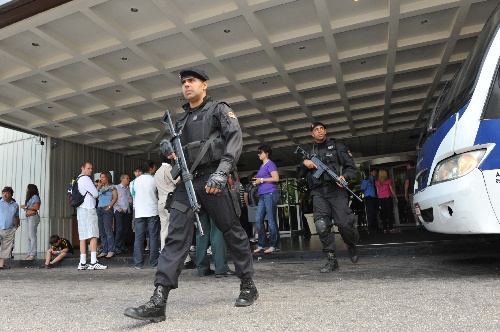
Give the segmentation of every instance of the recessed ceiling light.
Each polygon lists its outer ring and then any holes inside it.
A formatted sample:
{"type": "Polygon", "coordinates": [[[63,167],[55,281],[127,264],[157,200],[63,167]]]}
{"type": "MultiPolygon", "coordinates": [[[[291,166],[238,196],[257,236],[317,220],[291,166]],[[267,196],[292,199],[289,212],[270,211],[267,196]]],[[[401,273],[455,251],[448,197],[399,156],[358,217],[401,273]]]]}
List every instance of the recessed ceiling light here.
{"type": "Polygon", "coordinates": [[[58,125],[53,126],[57,128],[60,126],[58,125]]]}
{"type": "Polygon", "coordinates": [[[130,10],[133,12],[138,12],[138,9],[136,8],[131,8],[130,10]]]}
{"type": "Polygon", "coordinates": [[[129,59],[127,57],[123,57],[122,56],[121,60],[125,61],[129,59]]]}
{"type": "Polygon", "coordinates": [[[262,84],[267,84],[268,82],[267,81],[263,81],[262,84]]]}
{"type": "Polygon", "coordinates": [[[118,93],[122,92],[121,91],[121,90],[116,89],[118,90],[114,90],[118,93]]]}
{"type": "Polygon", "coordinates": [[[359,63],[361,64],[365,64],[366,62],[367,61],[363,60],[359,63]]]}
{"type": "Polygon", "coordinates": [[[34,43],[34,41],[31,45],[35,47],[39,46],[39,44],[38,43],[34,43]]]}
{"type": "Polygon", "coordinates": [[[229,29],[224,29],[224,33],[229,33],[232,31],[229,29]]]}
{"type": "Polygon", "coordinates": [[[113,112],[110,114],[113,116],[116,114],[113,112]]]}
{"type": "Polygon", "coordinates": [[[304,46],[301,46],[300,45],[299,50],[303,50],[307,47],[304,46]]]}
{"type": "Polygon", "coordinates": [[[43,83],[47,83],[47,81],[45,80],[40,81],[43,83]]]}
{"type": "Polygon", "coordinates": [[[421,24],[425,24],[429,22],[427,21],[429,20],[425,19],[420,22],[421,24]]]}

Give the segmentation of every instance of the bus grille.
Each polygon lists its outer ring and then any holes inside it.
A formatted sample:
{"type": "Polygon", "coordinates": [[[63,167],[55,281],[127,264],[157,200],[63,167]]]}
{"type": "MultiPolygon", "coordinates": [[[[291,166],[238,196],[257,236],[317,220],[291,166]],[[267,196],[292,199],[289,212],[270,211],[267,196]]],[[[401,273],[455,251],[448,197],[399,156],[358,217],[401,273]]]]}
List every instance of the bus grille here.
{"type": "Polygon", "coordinates": [[[432,208],[428,208],[428,209],[421,210],[421,216],[425,222],[433,222],[433,210],[432,208]]]}

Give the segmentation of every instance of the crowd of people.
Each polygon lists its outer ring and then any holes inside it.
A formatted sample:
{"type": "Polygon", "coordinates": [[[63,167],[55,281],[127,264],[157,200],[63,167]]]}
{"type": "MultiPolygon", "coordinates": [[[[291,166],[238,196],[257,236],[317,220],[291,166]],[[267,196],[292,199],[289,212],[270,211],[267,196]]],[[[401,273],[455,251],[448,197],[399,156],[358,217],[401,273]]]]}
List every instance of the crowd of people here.
{"type": "MultiPolygon", "coordinates": [[[[272,148],[266,144],[257,148],[257,156],[263,165],[249,177],[245,190],[239,190],[236,200],[233,193],[239,179],[234,170],[242,149],[242,133],[236,116],[227,103],[212,100],[207,93],[208,77],[205,72],[197,68],[186,68],[179,75],[183,95],[188,102],[183,107],[186,113],[175,123],[175,130],[182,133],[180,143],[185,149],[186,161],[192,175],[188,178],[173,178],[172,169],[177,160],[175,152],[163,150],[163,161],[160,167],[150,160],[134,170],[134,180],[127,174],[121,174],[119,184],[115,186],[110,172],[104,170],[96,182],[92,181],[93,167],[91,161],[81,164],[81,173],[75,180],[83,200],[76,210],[77,215],[80,256],[78,270],[107,270],[104,261],[129,250],[126,243],[130,230],[134,231],[133,257],[135,269],[142,269],[145,265],[156,270],[153,295],[146,304],[125,309],[124,315],[137,319],[157,322],[164,320],[168,293],[178,287],[178,279],[182,269],[196,268],[199,276],[231,277],[236,275],[240,280],[240,294],[234,303],[238,308],[252,305],[260,296],[252,277],[254,273],[251,243],[257,243],[253,253],[271,254],[281,250],[277,213],[279,172],[277,166],[272,160],[272,148]],[[200,209],[192,210],[186,181],[192,184],[200,209]],[[252,225],[248,235],[241,225],[244,218],[252,225]],[[227,260],[228,251],[234,260],[234,271],[230,269],[227,260]],[[214,270],[210,266],[209,253],[213,256],[214,270]],[[149,249],[149,260],[144,260],[146,250],[149,249]],[[194,263],[189,252],[194,250],[194,263]],[[197,218],[201,227],[194,227],[197,218]],[[90,250],[90,263],[86,253],[90,250]]],[[[352,155],[348,148],[333,138],[327,139],[327,126],[319,121],[310,126],[312,141],[310,153],[319,158],[314,161],[304,157],[297,167],[297,176],[307,179],[311,197],[314,223],[325,253],[326,263],[320,269],[320,273],[328,273],[338,269],[335,239],[332,229],[335,223],[347,248],[351,262],[356,264],[359,258],[357,244],[359,236],[355,227],[353,213],[349,206],[349,193],[325,171],[320,177],[315,176],[319,160],[338,175],[343,182],[358,178],[358,172],[352,155]]],[[[384,170],[373,169],[362,185],[365,199],[369,229],[378,229],[377,213],[379,208],[384,231],[392,232],[394,223],[391,194],[397,200],[391,181],[384,170]]],[[[6,269],[5,260],[10,253],[15,232],[20,223],[18,205],[12,199],[13,189],[5,187],[0,202],[0,269],[6,269]]],[[[40,220],[38,212],[41,204],[37,186],[30,184],[26,190],[26,202],[20,207],[26,211],[26,225],[28,229],[28,251],[24,260],[34,260],[37,253],[36,231],[40,220]]],[[[73,255],[75,251],[69,240],[52,234],[42,268],[48,269],[62,260],[73,255]]],[[[405,197],[411,200],[412,180],[410,171],[405,188],[405,197]]]]}

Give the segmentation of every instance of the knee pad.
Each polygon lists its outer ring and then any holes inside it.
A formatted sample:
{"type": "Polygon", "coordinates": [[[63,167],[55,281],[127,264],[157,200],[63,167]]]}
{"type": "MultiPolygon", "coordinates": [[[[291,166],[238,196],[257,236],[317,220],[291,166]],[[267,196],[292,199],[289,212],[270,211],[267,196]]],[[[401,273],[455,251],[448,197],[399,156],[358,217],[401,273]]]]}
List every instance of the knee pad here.
{"type": "Polygon", "coordinates": [[[319,235],[327,233],[331,227],[332,226],[328,225],[326,221],[322,218],[314,221],[316,228],[316,230],[319,235]]]}

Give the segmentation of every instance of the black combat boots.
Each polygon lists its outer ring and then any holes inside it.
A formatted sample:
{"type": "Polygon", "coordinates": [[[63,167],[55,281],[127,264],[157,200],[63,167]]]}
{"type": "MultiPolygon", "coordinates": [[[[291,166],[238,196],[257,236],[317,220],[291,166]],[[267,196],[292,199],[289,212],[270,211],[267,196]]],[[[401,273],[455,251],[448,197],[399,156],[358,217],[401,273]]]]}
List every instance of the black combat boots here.
{"type": "Polygon", "coordinates": [[[147,303],[136,308],[129,307],[125,310],[124,314],[129,317],[141,320],[149,321],[154,322],[160,322],[166,319],[165,311],[166,313],[166,304],[169,292],[171,288],[162,285],[158,285],[154,291],[153,295],[147,303]]]}
{"type": "Polygon", "coordinates": [[[348,252],[350,259],[352,263],[357,263],[359,259],[358,251],[357,250],[356,245],[353,245],[348,247],[348,252]]]}
{"type": "Polygon", "coordinates": [[[339,265],[334,252],[329,252],[331,253],[327,253],[327,262],[324,267],[319,271],[322,273],[328,273],[338,269],[339,265]]]}
{"type": "Polygon", "coordinates": [[[235,303],[235,306],[240,307],[249,306],[253,304],[258,298],[258,292],[256,287],[252,279],[250,278],[243,278],[242,280],[241,278],[240,290],[240,294],[238,298],[235,303]]]}

